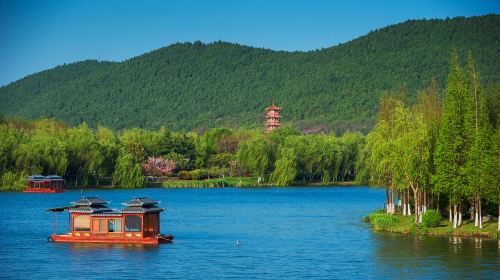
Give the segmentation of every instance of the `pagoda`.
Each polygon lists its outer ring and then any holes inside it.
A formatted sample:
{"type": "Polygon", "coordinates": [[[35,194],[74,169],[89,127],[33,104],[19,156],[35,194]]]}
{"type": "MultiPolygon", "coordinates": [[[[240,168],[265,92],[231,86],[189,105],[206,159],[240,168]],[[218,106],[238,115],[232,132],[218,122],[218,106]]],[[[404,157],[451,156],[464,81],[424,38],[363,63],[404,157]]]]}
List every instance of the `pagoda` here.
{"type": "Polygon", "coordinates": [[[270,132],[276,128],[282,125],[280,121],[281,115],[280,117],[280,112],[281,108],[275,105],[274,97],[272,101],[272,106],[266,108],[266,132],[270,132]]]}

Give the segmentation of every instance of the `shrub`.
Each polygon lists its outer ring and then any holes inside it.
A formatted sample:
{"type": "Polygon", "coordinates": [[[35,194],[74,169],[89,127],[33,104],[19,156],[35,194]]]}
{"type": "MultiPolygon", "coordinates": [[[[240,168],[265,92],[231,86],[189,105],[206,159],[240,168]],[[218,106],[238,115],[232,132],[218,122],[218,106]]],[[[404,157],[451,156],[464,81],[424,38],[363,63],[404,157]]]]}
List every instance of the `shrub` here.
{"type": "Polygon", "coordinates": [[[201,180],[206,178],[206,170],[202,169],[195,169],[191,171],[190,172],[190,173],[192,180],[201,180]]]}
{"type": "Polygon", "coordinates": [[[397,219],[394,215],[390,215],[383,213],[374,213],[369,216],[368,219],[374,227],[375,229],[380,230],[385,230],[389,229],[397,224],[397,219]]]}
{"type": "Polygon", "coordinates": [[[178,177],[182,180],[191,180],[192,178],[190,172],[188,171],[182,170],[184,171],[179,171],[178,173],[178,177]]]}
{"type": "Polygon", "coordinates": [[[428,210],[423,214],[422,219],[422,225],[426,227],[436,227],[440,226],[442,219],[442,217],[438,211],[431,209],[432,210],[428,210]]]}

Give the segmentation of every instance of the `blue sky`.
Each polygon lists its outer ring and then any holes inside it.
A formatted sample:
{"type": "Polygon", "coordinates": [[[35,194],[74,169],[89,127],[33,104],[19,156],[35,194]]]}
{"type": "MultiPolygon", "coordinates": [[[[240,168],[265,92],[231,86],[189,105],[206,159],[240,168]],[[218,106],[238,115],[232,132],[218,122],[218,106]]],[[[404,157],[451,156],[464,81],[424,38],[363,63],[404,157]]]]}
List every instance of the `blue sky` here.
{"type": "Polygon", "coordinates": [[[336,45],[363,35],[372,30],[411,19],[422,19],[480,15],[491,13],[500,13],[500,0],[453,1],[449,0],[435,1],[428,0],[412,1],[388,1],[280,0],[251,0],[175,1],[89,0],[83,1],[61,0],[32,1],[22,0],[12,1],[0,0],[0,87],[30,74],[59,65],[87,59],[121,61],[176,42],[195,41],[211,42],[219,40],[278,50],[311,50],[336,45]]]}

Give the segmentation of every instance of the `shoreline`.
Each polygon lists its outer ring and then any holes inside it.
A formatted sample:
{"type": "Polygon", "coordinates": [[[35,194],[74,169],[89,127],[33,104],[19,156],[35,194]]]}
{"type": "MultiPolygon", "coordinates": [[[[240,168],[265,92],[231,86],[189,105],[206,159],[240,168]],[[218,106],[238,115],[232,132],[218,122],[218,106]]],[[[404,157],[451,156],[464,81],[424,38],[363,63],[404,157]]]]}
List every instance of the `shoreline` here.
{"type": "MultiPolygon", "coordinates": [[[[355,181],[337,182],[307,182],[297,181],[288,186],[279,186],[268,182],[258,183],[256,179],[251,177],[227,177],[223,178],[198,180],[167,180],[159,182],[146,182],[144,188],[212,188],[235,187],[252,187],[256,188],[277,187],[339,187],[370,186],[364,183],[355,181]]],[[[133,189],[124,187],[108,185],[91,185],[83,186],[65,185],[64,189],[72,190],[77,189],[133,189]]]]}
{"type": "Polygon", "coordinates": [[[500,233],[497,229],[497,221],[493,220],[487,222],[483,222],[483,229],[475,228],[473,221],[465,220],[462,226],[455,229],[453,229],[451,223],[447,220],[442,221],[439,227],[426,227],[422,225],[414,225],[414,216],[404,216],[397,214],[391,215],[378,211],[367,215],[364,219],[365,222],[370,224],[372,229],[377,232],[395,233],[409,235],[409,234],[416,235],[434,236],[441,237],[483,238],[498,239],[500,233]]]}

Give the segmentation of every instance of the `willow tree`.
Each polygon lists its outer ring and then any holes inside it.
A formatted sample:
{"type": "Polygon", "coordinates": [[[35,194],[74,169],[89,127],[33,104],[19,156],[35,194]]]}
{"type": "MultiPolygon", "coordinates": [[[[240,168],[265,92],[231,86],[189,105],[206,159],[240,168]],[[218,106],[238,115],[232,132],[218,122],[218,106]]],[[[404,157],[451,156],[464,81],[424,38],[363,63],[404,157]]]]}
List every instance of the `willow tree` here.
{"type": "Polygon", "coordinates": [[[237,156],[241,167],[246,170],[252,172],[254,176],[256,176],[259,183],[264,181],[265,176],[269,167],[271,163],[271,157],[272,153],[270,145],[264,135],[258,135],[246,141],[242,141],[237,152],[237,156]]]}
{"type": "Polygon", "coordinates": [[[70,176],[75,176],[75,185],[77,185],[79,179],[84,185],[89,182],[90,178],[95,175],[103,161],[103,155],[99,147],[93,131],[85,123],[77,127],[68,129],[66,143],[69,156],[68,172],[70,176]]]}
{"type": "Polygon", "coordinates": [[[293,148],[282,147],[279,151],[278,155],[278,159],[277,159],[275,164],[275,168],[271,174],[270,179],[273,183],[275,183],[280,186],[288,186],[294,180],[297,173],[296,162],[297,158],[297,154],[293,148]]]}
{"type": "Polygon", "coordinates": [[[140,163],[137,162],[133,155],[130,154],[123,150],[122,150],[116,162],[115,169],[113,173],[113,185],[119,186],[123,188],[139,188],[144,186],[144,180],[140,163]]]}

